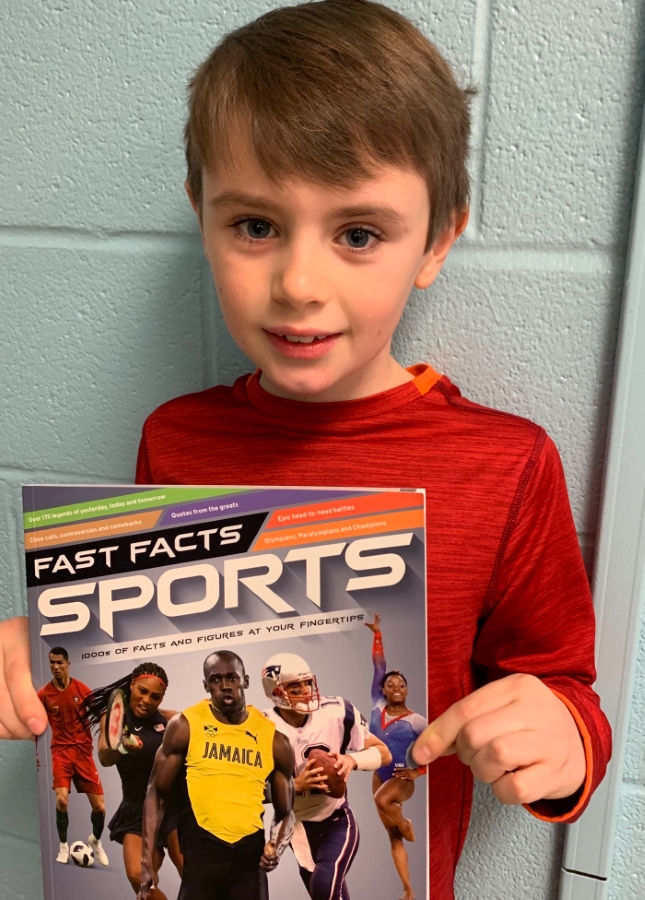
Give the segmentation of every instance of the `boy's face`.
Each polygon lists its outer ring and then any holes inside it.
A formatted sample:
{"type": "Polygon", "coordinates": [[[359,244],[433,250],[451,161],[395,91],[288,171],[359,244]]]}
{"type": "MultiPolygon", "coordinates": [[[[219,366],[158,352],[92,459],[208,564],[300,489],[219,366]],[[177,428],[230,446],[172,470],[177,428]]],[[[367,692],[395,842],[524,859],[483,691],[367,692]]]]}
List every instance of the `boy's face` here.
{"type": "Polygon", "coordinates": [[[373,178],[350,189],[332,188],[301,180],[277,184],[264,173],[246,141],[233,146],[235,166],[203,172],[201,227],[204,247],[212,272],[225,322],[235,342],[262,371],[261,384],[271,393],[299,400],[336,401],[367,396],[408,381],[411,377],[391,356],[391,339],[413,285],[424,289],[435,279],[454,240],[467,224],[467,213],[425,251],[430,207],[425,181],[415,171],[390,167],[377,169],[373,178]]]}

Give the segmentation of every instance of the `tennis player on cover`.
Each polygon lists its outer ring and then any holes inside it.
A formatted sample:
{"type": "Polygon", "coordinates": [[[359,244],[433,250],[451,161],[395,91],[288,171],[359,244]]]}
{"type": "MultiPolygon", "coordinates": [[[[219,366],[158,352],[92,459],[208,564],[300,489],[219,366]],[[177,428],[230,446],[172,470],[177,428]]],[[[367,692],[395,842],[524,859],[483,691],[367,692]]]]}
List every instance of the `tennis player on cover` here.
{"type": "Polygon", "coordinates": [[[182,880],[178,900],[214,900],[221,897],[237,900],[267,900],[267,872],[275,868],[293,833],[293,754],[288,742],[256,708],[246,705],[245,692],[249,683],[242,660],[234,652],[222,650],[209,655],[204,662],[204,686],[210,697],[185,710],[170,721],[155,760],[144,808],[141,900],[155,900],[157,875],[154,863],[154,848],[163,813],[164,800],[169,796],[177,776],[185,772],[185,797],[179,813],[179,838],[184,860],[182,880]],[[268,781],[275,814],[269,841],[265,842],[263,822],[265,790],[268,781]]]}
{"type": "Polygon", "coordinates": [[[100,841],[105,821],[104,792],[93,757],[93,743],[89,725],[83,722],[80,715],[80,706],[90,692],[90,688],[83,683],[71,677],[69,673],[70,663],[67,650],[59,646],[50,649],[49,658],[52,680],[38,691],[38,696],[45,708],[52,731],[51,748],[53,779],[53,786],[56,796],[56,823],[60,844],[56,861],[63,864],[69,861],[69,848],[67,837],[69,821],[68,811],[69,790],[73,781],[77,792],[86,794],[90,803],[92,831],[88,839],[88,843],[100,863],[107,867],[108,859],[100,841]]]}
{"type": "MultiPolygon", "coordinates": [[[[168,677],[164,669],[153,662],[145,662],[138,665],[131,673],[107,686],[93,691],[84,699],[82,717],[91,725],[99,725],[98,759],[104,767],[116,765],[122,783],[122,801],[108,825],[111,840],[122,844],[126,875],[135,892],[141,889],[142,828],[143,809],[148,782],[156,753],[162,742],[167,723],[177,713],[173,710],[160,709],[168,684],[168,677]],[[106,736],[106,715],[111,696],[118,690],[124,692],[123,735],[116,748],[110,746],[106,736]]],[[[165,847],[180,875],[183,863],[178,843],[176,817],[166,812],[163,819],[154,852],[156,871],[162,865],[165,847]]],[[[155,900],[166,900],[166,895],[157,888],[155,900]]]]}
{"type": "Polygon", "coordinates": [[[349,895],[345,879],[358,848],[359,828],[344,792],[340,797],[329,795],[328,777],[316,759],[309,758],[313,750],[324,750],[334,761],[337,775],[346,781],[354,769],[372,771],[388,763],[392,756],[384,743],[368,732],[366,720],[352,703],[339,696],[320,696],[316,678],[304,659],[295,654],[281,653],[268,659],[261,674],[265,693],[274,705],[263,713],[288,739],[295,754],[295,776],[296,798],[294,808],[297,823],[291,843],[302,879],[312,900],[348,900],[349,895]]]}
{"type": "Polygon", "coordinates": [[[404,817],[402,804],[413,796],[415,779],[425,772],[425,767],[408,768],[406,761],[406,752],[427,725],[427,720],[407,707],[408,686],[405,676],[397,670],[387,671],[380,626],[381,616],[376,612],[373,623],[364,623],[373,633],[372,659],[374,668],[372,688],[372,700],[373,706],[370,723],[370,731],[385,743],[391,752],[392,758],[390,763],[374,772],[372,784],[375,802],[379,816],[389,836],[393,861],[403,885],[404,892],[400,900],[414,900],[415,896],[411,885],[407,853],[403,840],[414,841],[414,833],[411,820],[404,817]]]}

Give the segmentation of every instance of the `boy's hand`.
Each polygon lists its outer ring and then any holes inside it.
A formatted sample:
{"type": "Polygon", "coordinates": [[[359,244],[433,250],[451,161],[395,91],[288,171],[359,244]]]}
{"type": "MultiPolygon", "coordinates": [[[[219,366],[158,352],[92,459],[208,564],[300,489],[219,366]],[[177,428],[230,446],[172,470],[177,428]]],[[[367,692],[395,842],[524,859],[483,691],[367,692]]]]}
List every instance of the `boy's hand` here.
{"type": "Polygon", "coordinates": [[[494,795],[504,804],[527,804],[543,799],[567,798],[580,788],[587,774],[583,742],[573,717],[563,702],[536,677],[524,674],[515,674],[486,685],[453,705],[425,729],[414,744],[412,756],[419,765],[431,762],[439,756],[456,753],[461,761],[470,767],[476,779],[492,785],[494,795]]]}
{"type": "Polygon", "coordinates": [[[24,616],[0,621],[0,739],[23,739],[32,738],[34,734],[41,734],[47,726],[47,719],[45,711],[33,687],[31,678],[27,620],[24,616]]]}

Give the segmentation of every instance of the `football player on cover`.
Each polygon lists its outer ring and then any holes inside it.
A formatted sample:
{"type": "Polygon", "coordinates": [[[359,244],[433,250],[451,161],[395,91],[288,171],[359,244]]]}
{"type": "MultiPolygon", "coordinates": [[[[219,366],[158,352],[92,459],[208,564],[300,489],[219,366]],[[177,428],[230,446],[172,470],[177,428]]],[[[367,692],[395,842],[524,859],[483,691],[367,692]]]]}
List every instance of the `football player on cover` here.
{"type": "Polygon", "coordinates": [[[179,813],[179,836],[184,863],[179,900],[265,900],[267,893],[266,873],[276,867],[293,833],[293,780],[294,758],[288,742],[256,708],[246,705],[245,694],[249,681],[241,658],[231,651],[222,650],[209,654],[204,663],[204,687],[210,697],[183,711],[169,722],[155,760],[144,806],[142,859],[141,900],[155,900],[157,880],[154,850],[164,804],[178,775],[185,775],[184,800],[179,813]],[[269,841],[265,842],[263,822],[265,790],[267,782],[271,790],[275,816],[271,828],[269,841]]]}
{"type": "MultiPolygon", "coordinates": [[[[90,725],[99,726],[98,756],[103,767],[116,765],[122,784],[122,801],[108,825],[111,840],[122,844],[126,875],[135,892],[139,891],[141,886],[142,824],[145,796],[156,753],[162,742],[167,723],[177,713],[173,710],[160,709],[168,684],[168,677],[164,669],[153,662],[143,662],[126,676],[102,688],[95,689],[83,702],[82,716],[90,725]],[[111,749],[106,738],[106,715],[110,696],[117,687],[125,694],[124,734],[117,749],[111,749]]],[[[177,835],[176,817],[167,811],[160,828],[159,838],[154,851],[156,871],[162,865],[165,847],[181,876],[183,862],[177,835]]],[[[158,888],[154,900],[166,900],[166,895],[158,888]]]]}
{"type": "Polygon", "coordinates": [[[402,840],[414,841],[414,834],[411,820],[403,816],[402,804],[414,794],[414,780],[425,772],[425,767],[408,768],[406,761],[407,751],[427,725],[427,720],[407,707],[408,684],[405,676],[397,670],[387,671],[380,625],[381,616],[376,612],[373,623],[364,623],[373,633],[372,659],[374,668],[372,691],[373,706],[370,723],[370,731],[384,742],[391,751],[392,759],[389,764],[378,769],[373,775],[373,786],[374,798],[378,813],[389,836],[393,861],[403,885],[404,892],[400,900],[414,900],[415,895],[411,886],[407,852],[402,840]]]}
{"type": "Polygon", "coordinates": [[[53,679],[37,693],[45,708],[52,731],[51,748],[53,779],[53,786],[56,796],[56,823],[60,844],[56,862],[67,863],[69,858],[69,847],[67,842],[69,790],[73,781],[77,792],[86,794],[90,803],[92,831],[87,841],[96,858],[104,866],[108,866],[108,859],[100,840],[105,821],[104,792],[93,757],[93,743],[89,725],[81,720],[80,707],[83,701],[90,693],[90,688],[69,675],[70,662],[66,649],[60,646],[50,649],[49,661],[53,679]]]}
{"type": "Polygon", "coordinates": [[[339,696],[321,696],[315,676],[304,659],[296,654],[280,653],[268,659],[262,671],[263,689],[274,706],[263,713],[289,740],[295,754],[296,826],[291,843],[303,881],[312,900],[350,900],[345,878],[358,848],[359,834],[357,822],[345,796],[337,799],[329,796],[326,786],[327,776],[309,755],[313,749],[322,749],[335,759],[337,772],[346,780],[354,769],[373,771],[390,762],[391,754],[385,744],[369,733],[366,720],[351,702],[339,696]]]}

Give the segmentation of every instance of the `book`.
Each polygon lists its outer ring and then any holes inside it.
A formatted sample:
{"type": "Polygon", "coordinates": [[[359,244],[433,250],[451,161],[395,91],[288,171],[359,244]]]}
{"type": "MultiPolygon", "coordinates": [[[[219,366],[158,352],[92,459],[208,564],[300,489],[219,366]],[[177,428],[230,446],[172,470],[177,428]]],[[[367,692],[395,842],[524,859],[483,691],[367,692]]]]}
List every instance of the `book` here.
{"type": "MultiPolygon", "coordinates": [[[[354,900],[389,900],[403,892],[391,855],[391,840],[407,850],[410,882],[417,898],[429,897],[427,777],[405,765],[405,751],[423,726],[427,708],[425,506],[424,491],[301,487],[177,487],[30,485],[23,488],[25,556],[33,678],[47,708],[50,726],[38,741],[40,822],[45,900],[61,900],[91,892],[94,900],[131,896],[121,843],[136,849],[148,774],[173,712],[198,709],[205,716],[202,736],[193,712],[187,713],[193,740],[221,767],[266,767],[259,751],[222,744],[204,675],[213,661],[240,659],[249,682],[242,702],[275,725],[292,747],[297,775],[313,749],[352,755],[370,733],[387,748],[377,773],[359,768],[348,775],[344,796],[333,798],[321,787],[299,792],[295,797],[296,824],[293,839],[267,880],[270,898],[308,898],[305,882],[316,864],[318,823],[353,818],[329,878],[343,877],[354,900]],[[125,742],[119,751],[109,750],[110,735],[86,715],[92,701],[106,701],[100,690],[118,682],[125,684],[125,742]],[[379,809],[373,791],[394,778],[407,784],[399,826],[379,809]],[[130,676],[142,663],[154,663],[164,675],[130,676]],[[57,862],[66,816],[69,861],[57,862]],[[94,842],[104,804],[105,824],[98,851],[94,842]],[[300,659],[296,681],[286,682],[292,660],[300,659]]],[[[159,887],[169,899],[178,894],[176,827],[184,850],[190,839],[186,817],[193,815],[192,771],[182,766],[183,786],[165,799],[166,858],[159,870],[159,887]]],[[[273,815],[269,790],[261,803],[267,840],[273,815]]],[[[233,832],[222,838],[216,826],[211,833],[231,844],[233,832]]],[[[207,820],[194,813],[200,829],[207,820]]]]}

